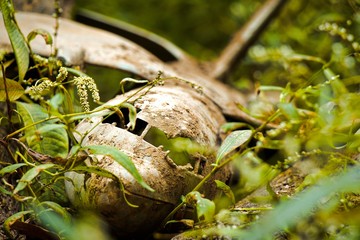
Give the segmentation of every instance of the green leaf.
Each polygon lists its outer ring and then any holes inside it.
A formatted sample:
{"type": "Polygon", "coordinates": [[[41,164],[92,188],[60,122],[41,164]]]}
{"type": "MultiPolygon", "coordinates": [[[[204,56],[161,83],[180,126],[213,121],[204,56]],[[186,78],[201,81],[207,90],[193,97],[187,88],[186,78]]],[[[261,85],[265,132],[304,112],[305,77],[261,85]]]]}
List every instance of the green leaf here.
{"type": "Polygon", "coordinates": [[[11,234],[11,226],[17,221],[21,219],[26,215],[34,212],[31,210],[27,210],[29,211],[24,211],[18,212],[14,214],[5,220],[4,225],[3,223],[3,228],[6,234],[9,238],[10,239],[12,239],[11,234]]]}
{"type": "Polygon", "coordinates": [[[320,210],[328,205],[324,204],[324,198],[328,201],[332,198],[348,192],[359,193],[360,189],[359,181],[360,175],[360,167],[357,166],[336,176],[325,178],[316,185],[309,188],[298,194],[291,199],[283,201],[273,210],[265,215],[260,219],[246,231],[240,229],[236,229],[220,231],[217,233],[237,238],[251,240],[264,239],[264,236],[272,236],[280,230],[283,229],[289,229],[303,219],[313,214],[315,209],[320,210]]]}
{"type": "MultiPolygon", "coordinates": [[[[71,222],[71,216],[66,209],[57,203],[50,201],[43,201],[45,202],[41,202],[37,207],[38,211],[38,214],[40,215],[45,212],[48,212],[48,209],[51,209],[56,213],[63,219],[65,223],[70,224],[71,222]]],[[[41,217],[41,216],[38,217],[42,218],[41,217]]]]}
{"type": "Polygon", "coordinates": [[[3,15],[3,20],[10,40],[15,56],[18,68],[19,74],[19,81],[22,81],[24,78],[29,66],[29,58],[30,50],[27,44],[24,36],[21,32],[16,22],[15,17],[15,12],[13,7],[11,1],[7,0],[0,0],[0,8],[3,15]]]}
{"type": "Polygon", "coordinates": [[[48,163],[50,164],[42,164],[34,167],[27,171],[21,178],[13,193],[15,194],[22,190],[36,177],[44,170],[51,168],[55,166],[55,164],[54,164],[48,163]]]}
{"type": "Polygon", "coordinates": [[[27,39],[29,43],[34,39],[35,39],[35,37],[39,35],[42,36],[45,41],[45,42],[47,45],[51,45],[53,42],[53,40],[51,34],[47,31],[43,29],[36,29],[34,30],[33,30],[28,34],[27,39]]]}
{"type": "Polygon", "coordinates": [[[293,103],[279,103],[278,106],[281,111],[289,120],[294,121],[298,121],[300,117],[300,116],[296,108],[293,103]]]}
{"type": "Polygon", "coordinates": [[[119,181],[119,178],[112,173],[105,169],[95,166],[84,166],[80,165],[73,168],[72,171],[78,172],[82,172],[93,173],[100,176],[112,179],[112,180],[119,181]]]}
{"type": "Polygon", "coordinates": [[[38,122],[46,119],[49,117],[47,113],[44,108],[36,104],[30,104],[19,102],[17,102],[17,108],[20,115],[24,123],[24,126],[28,126],[25,130],[25,136],[28,146],[33,150],[54,157],[59,157],[64,158],[67,156],[69,143],[68,141],[68,137],[64,124],[56,123],[54,120],[50,121],[46,121],[36,124],[34,124],[38,122]]]}
{"type": "Polygon", "coordinates": [[[129,111],[129,117],[130,129],[131,131],[135,129],[136,120],[137,112],[136,108],[131,104],[127,103],[124,103],[119,107],[123,108],[127,108],[129,111]]]}
{"type": "Polygon", "coordinates": [[[13,194],[11,192],[0,186],[0,193],[11,196],[13,194]]]}
{"type": "Polygon", "coordinates": [[[228,122],[224,124],[221,127],[221,131],[225,133],[227,133],[233,131],[237,129],[246,127],[247,129],[249,126],[249,124],[242,122],[228,122]]]}
{"type": "Polygon", "coordinates": [[[20,83],[16,81],[8,79],[6,79],[6,89],[5,88],[4,78],[0,77],[0,101],[5,101],[7,97],[7,94],[10,101],[14,101],[21,97],[24,93],[24,90],[20,83]],[[7,93],[6,95],[6,90],[7,88],[7,93]]]}
{"type": "Polygon", "coordinates": [[[226,138],[221,145],[218,151],[216,158],[216,164],[217,164],[228,154],[249,140],[252,134],[252,130],[236,130],[238,131],[231,132],[226,138]]]}
{"type": "Polygon", "coordinates": [[[16,163],[18,164],[13,164],[3,168],[0,171],[0,175],[3,175],[7,173],[11,173],[13,172],[17,169],[21,167],[27,165],[24,163],[16,163]]]}
{"type": "Polygon", "coordinates": [[[89,149],[89,152],[96,155],[105,155],[110,157],[117,162],[127,170],[141,186],[150,191],[155,191],[147,184],[146,184],[137,170],[134,164],[130,158],[124,153],[115,147],[102,145],[92,145],[84,147],[85,149],[89,149]]]}
{"type": "Polygon", "coordinates": [[[200,193],[196,191],[187,194],[185,200],[187,204],[194,205],[195,202],[196,207],[197,215],[199,219],[203,219],[202,218],[206,221],[210,221],[213,219],[215,212],[215,203],[212,201],[208,199],[202,197],[200,193]]]}
{"type": "Polygon", "coordinates": [[[219,180],[215,180],[215,181],[217,188],[221,189],[227,197],[231,200],[232,204],[235,204],[235,197],[233,192],[230,187],[223,182],[219,180]]]}
{"type": "Polygon", "coordinates": [[[125,190],[123,185],[118,177],[112,173],[105,169],[95,166],[78,166],[72,169],[72,170],[76,172],[84,172],[93,173],[100,176],[104,177],[109,178],[119,183],[120,185],[121,191],[122,189],[124,199],[127,204],[132,207],[138,207],[138,206],[133,204],[128,201],[125,194],[125,190]]]}

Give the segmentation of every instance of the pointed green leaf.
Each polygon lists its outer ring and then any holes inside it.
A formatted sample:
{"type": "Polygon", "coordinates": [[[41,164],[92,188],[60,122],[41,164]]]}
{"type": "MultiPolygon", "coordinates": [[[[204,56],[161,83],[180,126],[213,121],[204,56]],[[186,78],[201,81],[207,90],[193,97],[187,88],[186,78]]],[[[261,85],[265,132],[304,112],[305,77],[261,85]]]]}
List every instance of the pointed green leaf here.
{"type": "Polygon", "coordinates": [[[117,177],[112,173],[105,169],[95,166],[84,166],[80,165],[73,168],[72,171],[78,172],[82,172],[93,173],[100,176],[112,179],[116,181],[119,181],[118,177],[117,177]]]}
{"type": "Polygon", "coordinates": [[[230,187],[223,182],[218,180],[215,180],[215,181],[217,188],[221,189],[227,197],[231,200],[232,204],[235,204],[235,197],[233,192],[230,187]]]}
{"type": "Polygon", "coordinates": [[[5,174],[7,173],[11,173],[15,171],[17,169],[21,167],[27,165],[24,163],[16,163],[18,164],[13,164],[5,167],[0,170],[0,176],[5,174]]]}
{"type": "Polygon", "coordinates": [[[217,164],[228,154],[249,140],[252,134],[252,130],[238,130],[229,134],[223,142],[220,147],[217,154],[216,159],[216,164],[217,164]]]}
{"type": "Polygon", "coordinates": [[[50,163],[48,164],[42,164],[34,167],[27,171],[21,178],[13,193],[15,194],[24,189],[33,179],[39,175],[41,171],[51,168],[55,166],[55,164],[50,164],[50,163]]]}
{"type": "Polygon", "coordinates": [[[44,108],[36,104],[29,104],[25,103],[17,102],[17,108],[20,115],[21,116],[25,126],[30,126],[25,129],[25,136],[28,146],[35,151],[41,153],[55,157],[60,157],[65,158],[68,152],[68,145],[69,147],[68,136],[64,125],[53,121],[45,121],[38,124],[34,124],[49,117],[47,113],[44,108]]]}
{"type": "MultiPolygon", "coordinates": [[[[36,210],[40,211],[37,213],[40,215],[44,212],[48,212],[48,209],[51,209],[59,215],[64,221],[64,222],[69,224],[71,221],[71,216],[66,209],[57,203],[50,201],[43,201],[45,202],[41,202],[37,207],[39,207],[40,208],[36,210]]],[[[40,216],[39,216],[40,218],[42,217],[40,216]]]]}
{"type": "Polygon", "coordinates": [[[10,101],[14,101],[21,97],[24,93],[24,90],[20,83],[16,81],[8,79],[6,79],[6,89],[5,88],[4,78],[0,77],[0,102],[6,100],[8,94],[8,97],[10,101]],[[7,88],[7,95],[5,90],[6,90],[7,88]]]}
{"type": "Polygon", "coordinates": [[[240,128],[246,128],[244,127],[248,128],[249,126],[249,124],[242,122],[228,122],[224,124],[221,127],[221,131],[225,133],[227,133],[231,131],[233,131],[240,128]]]}
{"type": "Polygon", "coordinates": [[[117,162],[127,170],[141,186],[150,191],[154,191],[150,186],[146,184],[137,170],[134,164],[130,158],[124,153],[115,147],[102,145],[90,145],[92,146],[87,146],[84,148],[89,149],[90,153],[97,155],[105,155],[110,157],[117,162]]]}
{"type": "Polygon", "coordinates": [[[24,211],[18,212],[14,214],[5,220],[4,225],[3,223],[3,228],[6,234],[8,235],[9,239],[12,239],[11,234],[11,226],[17,221],[21,219],[26,215],[34,212],[31,210],[27,210],[29,211],[24,211]]]}
{"type": "Polygon", "coordinates": [[[18,68],[19,74],[19,81],[22,81],[24,78],[29,66],[29,57],[30,51],[27,44],[24,36],[21,32],[16,22],[15,17],[15,12],[13,7],[11,1],[7,0],[0,0],[0,7],[3,17],[4,24],[6,28],[12,47],[14,52],[18,68]]]}
{"type": "Polygon", "coordinates": [[[11,192],[0,186],[0,193],[11,196],[13,194],[11,192]]]}
{"type": "Polygon", "coordinates": [[[138,206],[131,203],[127,200],[125,192],[125,189],[119,178],[115,175],[109,171],[105,169],[95,166],[83,166],[79,165],[72,169],[73,171],[78,172],[84,172],[93,173],[100,176],[104,177],[109,178],[119,183],[123,194],[123,197],[126,203],[131,207],[137,208],[138,206]]]}

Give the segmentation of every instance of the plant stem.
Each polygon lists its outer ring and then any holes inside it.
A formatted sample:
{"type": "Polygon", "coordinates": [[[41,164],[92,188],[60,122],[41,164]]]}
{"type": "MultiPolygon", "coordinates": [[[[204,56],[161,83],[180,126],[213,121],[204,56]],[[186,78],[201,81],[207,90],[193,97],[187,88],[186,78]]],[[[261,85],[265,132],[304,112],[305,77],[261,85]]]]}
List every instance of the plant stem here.
{"type": "Polygon", "coordinates": [[[1,61],[1,69],[4,83],[4,87],[6,96],[6,100],[7,112],[9,124],[10,129],[12,129],[12,120],[11,122],[12,115],[12,111],[10,102],[9,98],[7,85],[6,81],[5,68],[3,63],[1,61]]]}
{"type": "Polygon", "coordinates": [[[227,78],[230,73],[236,66],[244,57],[247,51],[253,44],[278,12],[287,1],[288,0],[268,0],[260,9],[256,11],[247,23],[237,32],[235,34],[233,38],[225,48],[222,52],[218,59],[215,63],[212,71],[210,75],[215,78],[223,81],[227,78]]]}

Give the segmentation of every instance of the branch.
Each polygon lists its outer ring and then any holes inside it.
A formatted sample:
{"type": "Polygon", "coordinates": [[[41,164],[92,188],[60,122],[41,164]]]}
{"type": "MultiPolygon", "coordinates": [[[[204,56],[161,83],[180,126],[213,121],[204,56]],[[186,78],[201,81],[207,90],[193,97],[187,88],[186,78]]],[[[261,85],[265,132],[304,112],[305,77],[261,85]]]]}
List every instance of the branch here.
{"type": "Polygon", "coordinates": [[[238,63],[243,59],[247,52],[250,46],[256,41],[267,26],[278,13],[283,5],[288,1],[286,0],[268,0],[262,7],[255,12],[255,13],[250,19],[239,31],[235,33],[234,37],[224,49],[215,63],[210,74],[214,78],[224,81],[233,70],[238,63]]]}

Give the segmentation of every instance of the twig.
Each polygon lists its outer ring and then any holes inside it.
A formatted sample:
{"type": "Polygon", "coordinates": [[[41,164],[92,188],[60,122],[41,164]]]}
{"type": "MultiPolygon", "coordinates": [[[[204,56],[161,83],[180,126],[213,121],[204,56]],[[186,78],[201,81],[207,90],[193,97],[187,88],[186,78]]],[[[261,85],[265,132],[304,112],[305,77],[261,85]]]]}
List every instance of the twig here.
{"type": "Polygon", "coordinates": [[[247,23],[239,31],[235,33],[234,37],[224,49],[215,63],[210,74],[214,78],[224,81],[229,74],[234,68],[244,57],[246,53],[249,48],[258,38],[263,31],[271,21],[277,14],[281,8],[288,0],[268,0],[261,8],[257,10],[247,23]]]}

